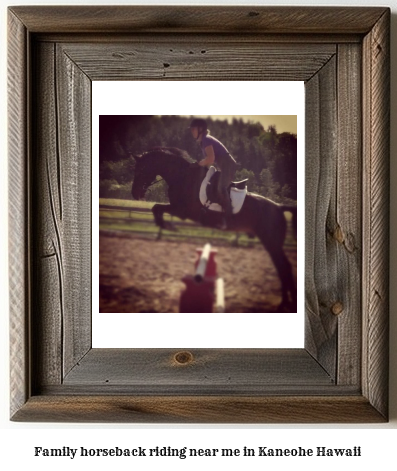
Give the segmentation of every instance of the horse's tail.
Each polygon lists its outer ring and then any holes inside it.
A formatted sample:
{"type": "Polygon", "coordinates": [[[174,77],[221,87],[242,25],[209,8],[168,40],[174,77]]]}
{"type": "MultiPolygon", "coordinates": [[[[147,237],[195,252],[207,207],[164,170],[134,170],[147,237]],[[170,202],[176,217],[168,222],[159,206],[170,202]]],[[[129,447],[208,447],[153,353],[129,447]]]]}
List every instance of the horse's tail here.
{"type": "Polygon", "coordinates": [[[291,212],[292,214],[292,223],[294,235],[295,239],[297,239],[297,206],[291,205],[282,205],[284,204],[280,205],[280,206],[283,212],[291,212]]]}

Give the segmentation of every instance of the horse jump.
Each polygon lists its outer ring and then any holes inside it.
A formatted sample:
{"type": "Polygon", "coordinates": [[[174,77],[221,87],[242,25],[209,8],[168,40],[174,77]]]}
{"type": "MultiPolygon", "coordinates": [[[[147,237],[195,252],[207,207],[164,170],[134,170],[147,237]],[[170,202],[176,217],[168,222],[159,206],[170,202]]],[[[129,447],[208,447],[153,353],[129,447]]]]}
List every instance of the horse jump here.
{"type": "MultiPolygon", "coordinates": [[[[223,220],[222,213],[210,210],[206,211],[201,202],[199,196],[200,188],[207,172],[205,168],[198,165],[189,163],[184,157],[183,152],[177,149],[158,148],[135,157],[135,175],[132,187],[132,196],[136,199],[143,199],[147,190],[156,180],[156,176],[160,175],[166,182],[168,187],[169,204],[155,204],[152,209],[156,225],[164,229],[171,228],[169,222],[164,220],[163,216],[166,212],[183,220],[189,219],[208,227],[218,228],[223,220]]],[[[297,210],[296,205],[289,205],[279,204],[262,196],[248,192],[240,211],[229,218],[227,230],[234,232],[244,232],[258,237],[264,248],[268,251],[279,277],[281,286],[281,302],[276,310],[283,312],[296,312],[297,307],[296,286],[291,264],[283,248],[287,227],[284,212],[289,211],[293,214],[293,223],[295,235],[297,210]]]]}
{"type": "Polygon", "coordinates": [[[202,249],[197,249],[198,258],[195,263],[195,271],[194,275],[185,275],[182,279],[187,288],[181,294],[179,308],[180,313],[207,313],[224,311],[224,294],[223,279],[217,278],[217,265],[215,260],[216,250],[212,249],[210,244],[206,244],[202,249]]]}

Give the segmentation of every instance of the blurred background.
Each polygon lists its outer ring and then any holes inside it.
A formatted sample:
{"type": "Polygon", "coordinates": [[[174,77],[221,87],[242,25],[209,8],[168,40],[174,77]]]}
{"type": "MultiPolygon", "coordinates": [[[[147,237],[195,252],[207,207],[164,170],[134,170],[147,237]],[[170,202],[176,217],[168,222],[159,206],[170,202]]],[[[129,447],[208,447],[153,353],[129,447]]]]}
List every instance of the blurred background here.
{"type": "MultiPolygon", "coordinates": [[[[295,202],[297,198],[297,137],[296,132],[297,116],[235,116],[205,116],[211,135],[223,143],[239,164],[239,169],[236,173],[236,181],[249,177],[248,190],[270,198],[278,202],[295,202]]],[[[179,148],[187,152],[194,161],[202,158],[199,146],[192,137],[188,128],[193,117],[179,116],[133,116],[117,115],[107,116],[101,115],[100,120],[100,139],[99,194],[100,198],[131,199],[131,183],[134,177],[135,161],[132,156],[149,150],[158,146],[179,148]]],[[[148,190],[146,197],[146,201],[168,202],[166,182],[162,181],[148,190]]]]}
{"type": "MultiPolygon", "coordinates": [[[[225,281],[226,312],[233,313],[253,312],[264,313],[276,312],[281,301],[280,283],[272,261],[257,237],[204,227],[189,220],[181,220],[166,214],[164,220],[171,221],[177,231],[159,230],[155,224],[151,210],[154,202],[168,203],[168,185],[158,176],[158,182],[147,190],[144,201],[134,201],[130,193],[135,171],[135,157],[155,147],[174,147],[184,150],[191,162],[203,159],[200,147],[191,135],[190,126],[193,116],[135,115],[99,115],[99,312],[136,313],[179,312],[178,300],[183,288],[182,277],[192,271],[196,257],[196,247],[209,242],[218,250],[218,270],[225,281]]],[[[239,164],[234,180],[248,179],[248,190],[276,201],[295,205],[297,197],[297,116],[212,116],[205,116],[210,134],[222,142],[239,164]]],[[[285,213],[288,226],[284,249],[296,275],[297,257],[297,245],[292,228],[291,213],[285,213]]]]}

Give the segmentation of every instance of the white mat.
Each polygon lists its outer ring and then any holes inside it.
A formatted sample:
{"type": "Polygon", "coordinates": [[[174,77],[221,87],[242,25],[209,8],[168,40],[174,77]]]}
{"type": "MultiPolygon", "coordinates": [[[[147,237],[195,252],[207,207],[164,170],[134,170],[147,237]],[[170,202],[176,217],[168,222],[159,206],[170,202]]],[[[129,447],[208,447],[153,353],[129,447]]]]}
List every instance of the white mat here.
{"type": "MultiPolygon", "coordinates": [[[[222,207],[217,203],[211,203],[208,207],[206,189],[212,176],[216,171],[215,167],[211,166],[208,170],[207,174],[202,183],[200,189],[200,195],[199,195],[201,203],[209,209],[213,211],[222,212],[222,207]]],[[[237,214],[241,209],[245,199],[247,192],[247,186],[243,189],[239,189],[232,187],[230,190],[230,195],[232,204],[233,214],[237,214]]]]}

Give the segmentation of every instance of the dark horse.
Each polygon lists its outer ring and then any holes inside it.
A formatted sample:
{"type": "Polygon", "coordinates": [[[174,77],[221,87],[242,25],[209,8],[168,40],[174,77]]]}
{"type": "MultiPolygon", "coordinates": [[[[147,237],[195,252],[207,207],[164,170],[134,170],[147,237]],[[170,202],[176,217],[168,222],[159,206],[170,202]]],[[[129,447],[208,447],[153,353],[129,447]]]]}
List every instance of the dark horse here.
{"type": "MultiPolygon", "coordinates": [[[[165,212],[183,219],[190,219],[209,227],[218,228],[223,220],[222,213],[218,212],[205,210],[199,199],[199,192],[200,186],[206,174],[207,169],[196,164],[193,164],[184,158],[184,152],[173,148],[156,148],[136,158],[135,176],[132,188],[132,196],[136,199],[142,199],[148,189],[158,176],[162,177],[168,185],[169,204],[155,204],[152,209],[156,224],[161,228],[171,228],[163,218],[165,212]]],[[[278,204],[266,198],[253,193],[247,193],[244,203],[239,213],[232,215],[228,224],[227,230],[237,232],[245,232],[258,237],[270,255],[280,277],[282,289],[282,301],[279,311],[296,312],[296,285],[293,277],[291,265],[285,254],[283,247],[287,228],[284,210],[293,212],[294,225],[296,234],[296,206],[289,206],[278,204]]]]}

